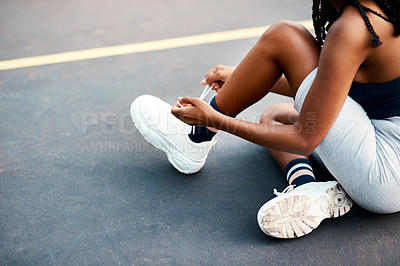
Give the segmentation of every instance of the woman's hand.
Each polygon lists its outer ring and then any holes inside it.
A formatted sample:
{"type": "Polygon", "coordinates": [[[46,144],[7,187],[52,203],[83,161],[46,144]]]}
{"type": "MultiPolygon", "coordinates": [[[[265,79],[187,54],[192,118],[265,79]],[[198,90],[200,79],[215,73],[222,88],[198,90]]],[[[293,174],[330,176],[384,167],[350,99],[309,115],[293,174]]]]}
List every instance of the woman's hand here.
{"type": "Polygon", "coordinates": [[[172,114],[182,121],[190,125],[206,126],[210,126],[210,127],[214,126],[214,119],[220,114],[213,109],[210,105],[203,101],[198,98],[188,97],[178,98],[178,102],[173,105],[171,112],[172,114]]]}
{"type": "Polygon", "coordinates": [[[213,90],[214,90],[218,93],[227,79],[228,79],[234,70],[236,68],[222,65],[218,65],[208,72],[205,78],[201,82],[202,85],[211,85],[213,90]]]}

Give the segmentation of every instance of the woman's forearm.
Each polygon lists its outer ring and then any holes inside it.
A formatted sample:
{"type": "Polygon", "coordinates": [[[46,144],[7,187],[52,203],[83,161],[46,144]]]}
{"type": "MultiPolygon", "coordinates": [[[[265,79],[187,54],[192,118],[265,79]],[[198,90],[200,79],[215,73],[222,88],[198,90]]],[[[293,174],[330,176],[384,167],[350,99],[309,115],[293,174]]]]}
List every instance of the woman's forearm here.
{"type": "Polygon", "coordinates": [[[213,119],[215,129],[216,128],[237,136],[259,145],[272,149],[293,153],[304,155],[308,155],[311,154],[314,148],[310,146],[309,136],[305,136],[301,126],[297,124],[289,125],[285,125],[281,124],[273,125],[254,123],[230,117],[220,114],[213,119]]]}

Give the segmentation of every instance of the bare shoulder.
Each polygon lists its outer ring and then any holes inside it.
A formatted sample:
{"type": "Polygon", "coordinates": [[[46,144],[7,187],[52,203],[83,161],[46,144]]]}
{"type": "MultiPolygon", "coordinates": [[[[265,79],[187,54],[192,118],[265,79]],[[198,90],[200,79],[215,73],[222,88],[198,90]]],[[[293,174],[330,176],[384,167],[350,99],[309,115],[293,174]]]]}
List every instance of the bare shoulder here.
{"type": "Polygon", "coordinates": [[[364,20],[357,9],[352,6],[347,6],[340,18],[332,25],[327,34],[322,50],[318,66],[319,66],[318,74],[316,79],[320,80],[330,80],[331,84],[335,84],[335,87],[339,87],[345,89],[349,89],[352,82],[358,74],[359,70],[365,63],[368,59],[373,51],[372,44],[372,39],[369,31],[365,24],[364,20]]]}
{"type": "MultiPolygon", "coordinates": [[[[342,15],[331,27],[326,37],[321,57],[329,63],[336,59],[343,67],[343,63],[359,64],[359,69],[355,75],[354,80],[365,83],[379,83],[389,81],[399,77],[400,71],[399,65],[400,57],[398,50],[400,46],[400,37],[395,37],[393,25],[377,16],[368,13],[367,15],[371,24],[382,43],[379,47],[373,48],[372,43],[372,34],[360,12],[355,6],[348,5],[345,9],[342,15]]],[[[382,10],[368,2],[373,10],[382,13],[382,10]]]]}
{"type": "Polygon", "coordinates": [[[326,45],[333,41],[337,45],[344,45],[348,48],[361,49],[367,49],[371,47],[372,38],[370,32],[367,27],[364,20],[359,11],[356,7],[349,5],[345,8],[343,13],[337,21],[335,21],[329,30],[326,39],[326,45]]]}

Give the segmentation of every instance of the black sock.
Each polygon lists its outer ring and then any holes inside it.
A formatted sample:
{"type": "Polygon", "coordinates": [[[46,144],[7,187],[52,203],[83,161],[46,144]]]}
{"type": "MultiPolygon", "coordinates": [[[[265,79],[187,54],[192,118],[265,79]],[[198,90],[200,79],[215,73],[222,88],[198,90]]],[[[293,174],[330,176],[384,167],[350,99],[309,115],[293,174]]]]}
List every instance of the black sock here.
{"type": "Polygon", "coordinates": [[[292,161],[288,163],[284,170],[284,174],[288,181],[290,185],[294,185],[297,187],[310,182],[315,182],[315,179],[312,167],[310,161],[304,158],[301,158],[293,160],[292,161]]]}
{"type": "MultiPolygon", "coordinates": [[[[211,141],[217,132],[214,132],[210,130],[206,127],[202,126],[195,126],[194,132],[192,132],[189,134],[189,138],[194,142],[196,143],[200,143],[206,141],[211,141]]],[[[218,107],[216,104],[215,99],[215,97],[214,96],[210,103],[211,106],[217,111],[223,114],[223,113],[218,107]]]]}

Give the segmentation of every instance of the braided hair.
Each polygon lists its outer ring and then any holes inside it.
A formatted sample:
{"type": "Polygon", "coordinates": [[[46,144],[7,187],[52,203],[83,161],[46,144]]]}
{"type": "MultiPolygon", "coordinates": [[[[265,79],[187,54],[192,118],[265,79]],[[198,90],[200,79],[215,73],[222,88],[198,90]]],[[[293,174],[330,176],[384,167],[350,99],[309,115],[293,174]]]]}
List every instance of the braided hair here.
{"type": "Polygon", "coordinates": [[[338,15],[337,11],[330,1],[322,0],[313,0],[313,5],[312,14],[314,29],[316,35],[316,39],[319,45],[322,47],[324,41],[326,36],[326,32],[328,31],[330,27],[336,19],[338,15]]]}
{"type": "MultiPolygon", "coordinates": [[[[377,47],[382,44],[379,38],[370,22],[369,18],[367,17],[366,12],[369,12],[380,17],[385,20],[393,24],[394,28],[394,35],[399,37],[400,31],[400,0],[375,0],[376,2],[384,12],[387,16],[387,17],[363,5],[357,0],[347,0],[347,3],[357,7],[361,14],[372,36],[372,47],[377,47]]],[[[318,44],[322,47],[326,34],[330,27],[334,22],[337,19],[338,13],[332,3],[328,0],[313,0],[313,6],[312,15],[315,33],[318,44]]]]}

